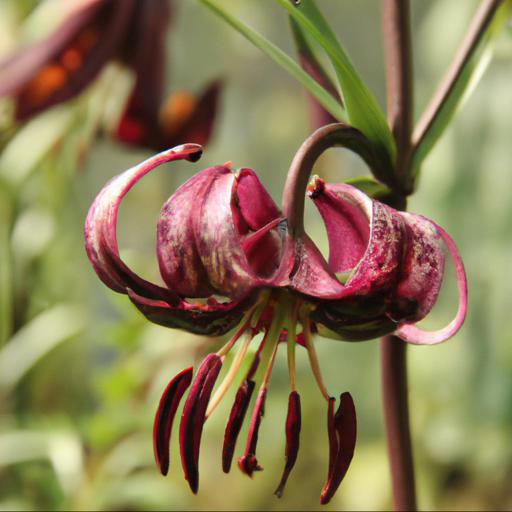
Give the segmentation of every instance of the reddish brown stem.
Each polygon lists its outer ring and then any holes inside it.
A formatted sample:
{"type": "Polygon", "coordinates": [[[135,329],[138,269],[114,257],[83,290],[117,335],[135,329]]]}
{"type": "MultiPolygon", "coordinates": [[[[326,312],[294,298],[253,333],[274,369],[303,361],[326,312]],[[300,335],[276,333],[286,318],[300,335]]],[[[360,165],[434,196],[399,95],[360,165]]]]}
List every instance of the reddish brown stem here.
{"type": "Polygon", "coordinates": [[[387,441],[391,472],[393,507],[394,511],[416,511],[416,498],[413,459],[412,455],[407,392],[406,343],[394,336],[390,335],[382,338],[381,345],[382,390],[387,441]]]}
{"type": "MultiPolygon", "coordinates": [[[[396,166],[395,170],[398,181],[406,191],[412,191],[413,187],[410,169],[413,91],[409,0],[382,0],[384,43],[386,70],[388,121],[394,135],[397,149],[396,166]]],[[[416,511],[416,498],[407,395],[407,387],[406,344],[397,337],[391,335],[381,338],[381,366],[384,418],[391,474],[393,505],[394,511],[416,511]]],[[[402,196],[400,203],[393,206],[406,210],[406,197],[402,196]]]]}

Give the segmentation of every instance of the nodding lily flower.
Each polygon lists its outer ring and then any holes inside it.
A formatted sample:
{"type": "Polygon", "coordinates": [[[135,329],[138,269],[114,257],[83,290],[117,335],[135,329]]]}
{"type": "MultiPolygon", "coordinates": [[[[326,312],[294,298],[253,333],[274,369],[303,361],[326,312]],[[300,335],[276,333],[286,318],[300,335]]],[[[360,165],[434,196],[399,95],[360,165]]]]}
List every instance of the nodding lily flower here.
{"type": "Polygon", "coordinates": [[[109,61],[118,60],[135,73],[135,85],[114,135],[124,143],[146,147],[159,151],[180,143],[185,140],[205,144],[211,133],[220,86],[218,81],[209,85],[197,99],[186,92],[176,92],[162,103],[163,75],[165,60],[165,35],[172,16],[170,0],[124,0],[120,2],[113,0],[58,0],[62,5],[63,19],[54,31],[41,40],[22,48],[0,63],[0,97],[11,96],[15,101],[15,116],[18,121],[24,121],[53,106],[74,98],[87,88],[109,61]]]}
{"type": "Polygon", "coordinates": [[[356,437],[356,414],[351,394],[342,393],[337,411],[335,399],[326,391],[313,343],[313,332],[348,341],[367,340],[386,333],[395,333],[410,343],[429,344],[440,342],[456,332],[465,317],[466,285],[463,267],[452,240],[440,227],[422,216],[399,212],[369,197],[349,184],[328,184],[316,176],[307,184],[314,163],[323,150],[338,144],[356,152],[372,167],[379,165],[368,142],[360,132],[344,125],[332,124],[317,130],[302,146],[293,160],[285,186],[281,213],[251,169],[232,170],[230,163],[202,170],[183,185],[164,203],[157,229],[157,255],[164,286],[155,285],[134,274],[120,259],[116,238],[116,218],[120,200],[143,175],[162,163],[183,159],[195,162],[201,155],[201,147],[190,143],[161,153],[112,179],[96,198],[87,217],[85,228],[86,251],[98,276],[110,289],[127,294],[136,307],[153,323],[215,337],[235,328],[235,334],[224,346],[204,359],[193,379],[193,368],[186,368],[170,381],[160,400],[154,423],[154,445],[156,462],[163,474],[168,472],[171,428],[180,400],[190,386],[181,417],[179,432],[182,468],[193,492],[197,492],[199,451],[203,426],[235,380],[240,382],[226,425],[221,465],[226,473],[230,470],[238,438],[252,398],[256,394],[244,452],[238,460],[238,467],[249,476],[262,469],[256,456],[259,427],[263,417],[269,381],[280,342],[286,342],[290,385],[286,426],[285,470],[275,493],[280,496],[298,455],[301,421],[301,409],[295,369],[295,352],[297,345],[305,349],[321,393],[326,400],[329,461],[327,480],[321,494],[321,503],[328,503],[347,472],[354,452],[356,437]],[[445,328],[431,334],[421,330],[414,324],[428,314],[435,302],[444,274],[444,246],[454,259],[461,302],[455,319],[445,328]],[[311,197],[325,222],[330,246],[330,260],[326,261],[303,228],[304,195],[311,197]],[[215,384],[228,353],[236,346],[240,346],[216,390],[215,384]],[[255,351],[248,350],[255,343],[255,351]]]}

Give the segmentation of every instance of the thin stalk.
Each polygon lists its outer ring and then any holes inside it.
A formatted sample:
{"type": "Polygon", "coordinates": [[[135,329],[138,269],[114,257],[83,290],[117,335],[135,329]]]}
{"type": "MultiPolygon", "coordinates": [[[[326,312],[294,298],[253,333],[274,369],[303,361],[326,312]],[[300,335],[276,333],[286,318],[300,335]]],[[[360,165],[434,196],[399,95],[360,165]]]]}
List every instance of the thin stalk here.
{"type": "Polygon", "coordinates": [[[413,117],[412,107],[413,101],[411,36],[410,29],[410,10],[408,0],[382,0],[383,16],[382,21],[384,37],[384,46],[387,92],[387,115],[389,124],[395,139],[397,151],[396,168],[397,177],[403,184],[409,173],[409,166],[413,117]]]}
{"type": "Polygon", "coordinates": [[[391,473],[393,507],[394,511],[417,511],[412,449],[409,422],[409,416],[407,392],[407,367],[406,352],[407,344],[397,337],[390,335],[382,338],[380,347],[381,351],[382,390],[384,405],[384,416],[391,473]]]}
{"type": "MultiPolygon", "coordinates": [[[[413,98],[412,73],[412,59],[410,25],[410,10],[408,0],[382,0],[384,44],[386,69],[388,121],[393,132],[397,147],[396,172],[397,178],[404,189],[411,190],[410,165],[413,98]]],[[[390,464],[393,500],[393,510],[417,511],[415,484],[407,396],[407,373],[406,344],[400,339],[390,335],[381,339],[381,366],[384,419],[390,464]]],[[[406,210],[406,199],[402,196],[400,205],[393,206],[406,210]]]]}
{"type": "Polygon", "coordinates": [[[420,146],[424,138],[429,131],[450,95],[467,63],[474,53],[493,18],[497,9],[501,4],[503,0],[483,0],[480,5],[460,46],[454,58],[434,95],[418,122],[414,130],[413,137],[413,144],[414,148],[420,146]]]}

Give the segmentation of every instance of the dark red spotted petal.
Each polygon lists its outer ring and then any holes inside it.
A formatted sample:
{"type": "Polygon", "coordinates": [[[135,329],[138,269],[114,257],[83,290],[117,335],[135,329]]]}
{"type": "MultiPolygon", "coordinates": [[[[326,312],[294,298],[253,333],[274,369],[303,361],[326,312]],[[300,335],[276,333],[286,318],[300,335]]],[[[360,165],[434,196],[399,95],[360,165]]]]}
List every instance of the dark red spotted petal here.
{"type": "Polygon", "coordinates": [[[335,493],[344,477],[350,465],[354,452],[356,442],[357,432],[356,415],[354,403],[350,393],[346,392],[340,396],[340,405],[335,415],[333,417],[333,402],[329,401],[329,415],[328,424],[330,448],[329,473],[327,481],[322,491],[320,500],[321,504],[327,504],[335,493]]]}
{"type": "Polygon", "coordinates": [[[156,142],[157,147],[166,147],[187,141],[193,142],[202,145],[206,145],[209,141],[211,137],[217,113],[220,95],[221,95],[223,84],[222,80],[218,79],[209,83],[203,91],[199,94],[197,98],[192,99],[191,104],[189,108],[166,109],[165,107],[161,110],[160,115],[161,122],[160,127],[160,137],[156,142]]]}
{"type": "Polygon", "coordinates": [[[314,282],[306,277],[299,291],[318,297],[336,298],[340,299],[356,295],[364,296],[391,293],[395,287],[400,269],[404,239],[404,222],[400,213],[385,205],[369,198],[356,188],[345,184],[326,184],[317,177],[307,191],[324,218],[330,245],[330,260],[335,266],[331,271],[337,272],[349,270],[352,265],[353,270],[346,283],[337,293],[332,293],[334,285],[326,283],[319,287],[314,287],[314,282]],[[345,247],[344,239],[337,235],[338,230],[349,238],[345,247]],[[367,236],[364,221],[365,215],[368,223],[369,234],[367,236]],[[353,222],[354,228],[349,227],[353,222]]]}
{"type": "MultiPolygon", "coordinates": [[[[246,253],[243,248],[239,230],[240,226],[240,218],[236,220],[236,197],[234,192],[239,178],[236,173],[222,174],[212,183],[199,212],[196,227],[196,238],[197,248],[203,264],[207,271],[209,280],[219,293],[234,298],[243,296],[256,287],[271,286],[275,284],[276,279],[275,275],[267,277],[258,273],[256,269],[252,267],[246,253]]],[[[268,260],[279,262],[279,253],[268,254],[268,260]]],[[[249,173],[246,168],[244,174],[249,173]]],[[[273,229],[278,230],[279,225],[273,229]]]]}
{"type": "Polygon", "coordinates": [[[255,385],[254,381],[245,379],[238,390],[234,401],[226,427],[224,437],[224,441],[222,455],[222,468],[225,473],[229,473],[231,466],[235,448],[238,436],[242,427],[255,385]]]}
{"type": "Polygon", "coordinates": [[[390,317],[398,321],[416,322],[422,319],[429,313],[436,302],[444,275],[445,260],[443,242],[441,237],[433,222],[419,215],[403,212],[401,214],[404,220],[406,230],[405,249],[400,278],[393,300],[393,309],[390,313],[390,317]]]}
{"type": "Polygon", "coordinates": [[[156,155],[136,166],[113,178],[100,192],[93,203],[88,213],[85,224],[85,244],[87,253],[95,271],[103,282],[110,288],[120,293],[126,293],[126,289],[130,288],[140,295],[152,299],[175,300],[176,296],[173,292],[148,282],[135,274],[120,260],[116,234],[117,214],[120,202],[124,196],[142,176],[161,164],[172,161],[185,159],[191,161],[195,161],[201,156],[202,148],[194,144],[186,144],[166,151],[156,155]]]}
{"type": "Polygon", "coordinates": [[[287,417],[286,422],[286,448],[285,452],[286,462],[281,480],[274,494],[279,497],[281,497],[290,473],[296,461],[298,453],[300,440],[301,420],[301,415],[300,396],[296,391],[292,391],[289,396],[287,417]]]}
{"type": "Polygon", "coordinates": [[[199,475],[198,468],[201,436],[205,419],[205,415],[209,400],[216,380],[222,366],[222,360],[217,354],[210,354],[204,360],[199,368],[184,406],[180,426],[180,451],[182,467],[186,478],[193,493],[197,493],[199,481],[199,475]]]}
{"type": "Polygon", "coordinates": [[[207,297],[215,293],[215,289],[209,283],[207,273],[196,248],[195,235],[198,214],[213,182],[220,176],[224,174],[231,174],[230,168],[223,166],[216,166],[202,171],[194,176],[176,190],[161,209],[157,232],[157,254],[161,275],[166,284],[182,297],[207,297]]]}
{"type": "Polygon", "coordinates": [[[119,4],[113,1],[83,0],[77,2],[69,2],[71,8],[65,7],[65,18],[58,28],[46,38],[23,49],[11,57],[0,66],[0,96],[16,94],[17,98],[16,115],[18,120],[24,120],[52,106],[75,97],[89,85],[108,61],[118,56],[123,39],[127,34],[131,17],[134,12],[135,0],[127,0],[119,4]]]}
{"type": "Polygon", "coordinates": [[[169,466],[169,446],[172,426],[177,408],[182,397],[192,380],[192,366],[182,371],[171,380],[162,394],[155,417],[153,429],[153,443],[155,459],[157,465],[163,475],[167,474],[169,466]]]}
{"type": "Polygon", "coordinates": [[[251,418],[247,443],[244,455],[238,459],[238,463],[240,470],[247,475],[251,477],[255,471],[261,471],[263,468],[258,463],[256,456],[256,451],[260,424],[264,413],[264,409],[267,390],[266,388],[261,388],[258,394],[251,418]]]}
{"type": "Polygon", "coordinates": [[[451,322],[443,328],[435,331],[425,331],[414,325],[406,322],[400,324],[395,334],[405,341],[416,344],[426,344],[430,345],[442,342],[448,339],[456,333],[462,325],[465,319],[467,308],[467,280],[463,263],[454,241],[451,238],[441,227],[434,223],[432,223],[442,238],[454,263],[456,277],[459,297],[459,302],[458,309],[455,316],[451,322]]]}
{"type": "Polygon", "coordinates": [[[234,301],[227,303],[220,303],[212,300],[207,304],[190,304],[182,300],[175,306],[165,301],[148,299],[139,295],[128,288],[128,294],[131,301],[147,319],[156,324],[166,327],[182,329],[192,333],[210,336],[220,336],[238,325],[248,309],[255,301],[256,295],[248,296],[239,301],[234,301]]]}

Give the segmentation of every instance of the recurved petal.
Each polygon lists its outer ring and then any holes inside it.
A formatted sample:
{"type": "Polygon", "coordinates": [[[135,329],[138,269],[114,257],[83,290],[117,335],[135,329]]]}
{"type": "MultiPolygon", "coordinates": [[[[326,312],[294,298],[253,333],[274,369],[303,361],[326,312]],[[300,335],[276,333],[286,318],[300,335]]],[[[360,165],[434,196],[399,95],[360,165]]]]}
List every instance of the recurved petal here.
{"type": "MultiPolygon", "coordinates": [[[[321,183],[321,187],[315,186],[314,192],[310,195],[322,214],[327,216],[326,226],[329,231],[329,249],[337,272],[349,270],[347,266],[354,265],[346,283],[338,294],[332,294],[329,298],[342,298],[354,296],[383,295],[391,293],[396,285],[400,268],[404,235],[404,220],[398,212],[377,201],[369,199],[356,188],[345,184],[327,184],[321,183]],[[354,244],[354,249],[347,249],[344,245],[343,239],[336,234],[337,224],[342,225],[349,238],[349,245],[354,244]],[[367,217],[369,224],[369,233],[365,232],[363,212],[367,217]],[[363,253],[364,240],[368,240],[363,253]],[[351,230],[349,224],[353,222],[354,226],[351,230]]],[[[319,293],[313,287],[305,293],[319,297],[319,293]]]]}
{"type": "Polygon", "coordinates": [[[410,323],[405,322],[400,324],[395,333],[398,336],[405,341],[415,344],[425,344],[429,345],[439,343],[448,339],[456,333],[462,325],[465,319],[467,308],[467,281],[464,266],[462,260],[455,244],[451,238],[441,227],[434,223],[432,223],[442,238],[454,263],[456,277],[459,297],[459,302],[458,309],[454,318],[448,325],[441,329],[434,331],[425,331],[410,323]]]}
{"type": "Polygon", "coordinates": [[[159,136],[151,143],[155,149],[188,141],[204,145],[209,142],[215,121],[220,96],[222,89],[222,80],[219,79],[210,83],[202,92],[198,98],[194,98],[191,94],[179,91],[171,94],[164,105],[160,110],[160,117],[159,136]]]}
{"type": "Polygon", "coordinates": [[[434,223],[422,216],[404,212],[400,214],[405,222],[405,249],[401,267],[400,278],[393,299],[390,317],[397,321],[419,321],[427,315],[435,304],[443,280],[445,261],[442,238],[434,223]]]}
{"type": "Polygon", "coordinates": [[[130,288],[139,295],[148,298],[170,300],[176,303],[177,297],[173,292],[148,282],[135,274],[123,263],[119,256],[116,231],[117,214],[120,202],[124,196],[139,179],[157,166],[170,161],[185,159],[191,161],[195,161],[201,156],[202,148],[194,144],[187,144],[166,151],[156,155],[112,179],[97,196],[88,213],[85,224],[85,245],[88,256],[98,276],[110,288],[120,293],[127,293],[125,289],[130,288]]]}
{"type": "Polygon", "coordinates": [[[76,8],[67,10],[66,17],[57,30],[41,41],[23,49],[11,58],[2,66],[1,75],[3,85],[0,89],[0,95],[17,94],[16,118],[23,120],[45,109],[74,97],[90,84],[108,60],[117,57],[123,39],[128,30],[130,20],[134,12],[135,0],[124,1],[119,5],[114,1],[81,0],[73,3],[76,8]]]}
{"type": "Polygon", "coordinates": [[[217,354],[210,354],[205,359],[199,368],[184,406],[182,417],[180,424],[180,450],[182,466],[186,478],[193,493],[197,493],[199,481],[198,465],[199,461],[200,444],[205,415],[209,399],[214,385],[222,366],[222,360],[217,354]]]}
{"type": "Polygon", "coordinates": [[[196,224],[206,197],[214,181],[223,174],[231,175],[230,169],[224,165],[207,169],[198,173],[177,189],[164,205],[161,211],[157,231],[157,254],[161,275],[166,284],[177,293],[184,297],[206,297],[216,292],[209,282],[207,273],[196,247],[196,224]]]}
{"type": "Polygon", "coordinates": [[[206,304],[191,304],[181,299],[176,305],[172,305],[165,301],[150,299],[139,295],[132,290],[128,289],[128,294],[131,301],[147,319],[156,324],[172,328],[183,329],[191,333],[210,336],[221,336],[239,324],[246,312],[255,301],[256,295],[250,295],[240,300],[227,303],[220,303],[212,299],[206,304]]]}
{"type": "MultiPolygon", "coordinates": [[[[245,250],[241,230],[249,237],[248,232],[241,226],[244,222],[244,218],[236,208],[236,186],[241,174],[233,173],[221,175],[212,183],[204,199],[196,228],[196,240],[198,252],[207,271],[209,280],[212,285],[219,293],[234,298],[244,296],[256,287],[271,286],[275,283],[277,271],[280,260],[280,243],[283,235],[280,230],[279,222],[269,226],[269,232],[258,238],[258,244],[265,245],[267,262],[271,262],[270,275],[261,272],[258,266],[253,267],[249,255],[254,253],[255,245],[250,243],[250,253],[245,250]]],[[[249,170],[243,170],[245,175],[249,170]]]]}
{"type": "Polygon", "coordinates": [[[155,417],[153,429],[153,441],[155,460],[158,467],[163,475],[167,475],[169,464],[169,446],[172,426],[177,408],[182,397],[192,380],[192,366],[182,371],[171,380],[164,391],[161,397],[155,417]]]}

